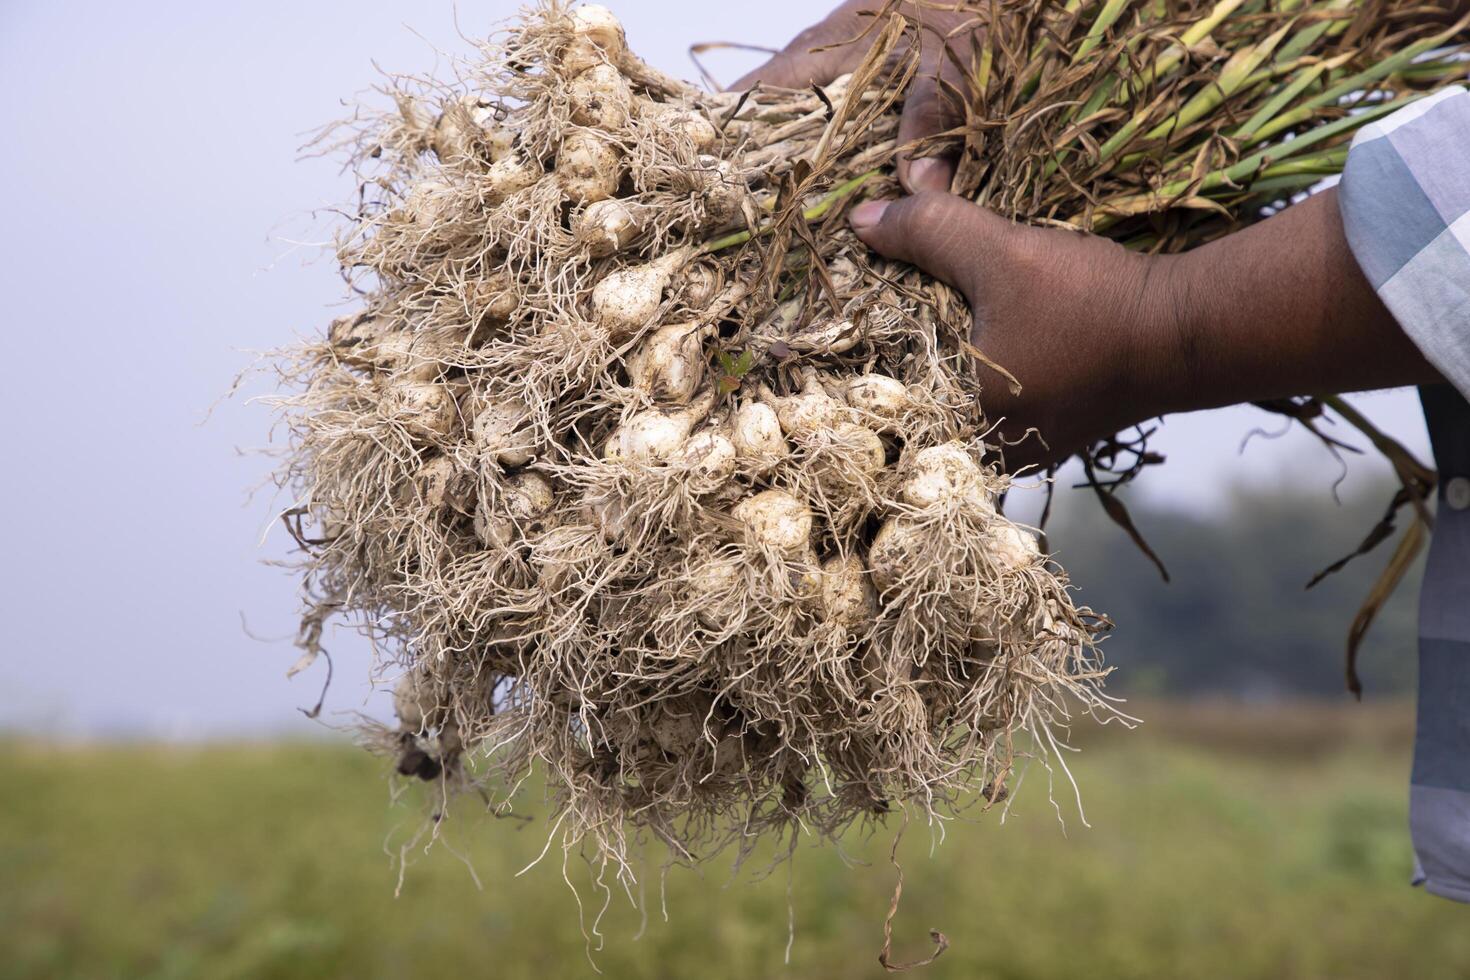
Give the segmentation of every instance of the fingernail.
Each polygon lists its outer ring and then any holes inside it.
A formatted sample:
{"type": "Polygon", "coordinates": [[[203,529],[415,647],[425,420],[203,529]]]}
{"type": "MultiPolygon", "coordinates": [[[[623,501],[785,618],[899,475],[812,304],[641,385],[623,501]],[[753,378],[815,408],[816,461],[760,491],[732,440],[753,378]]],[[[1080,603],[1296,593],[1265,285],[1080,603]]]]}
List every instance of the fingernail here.
{"type": "Polygon", "coordinates": [[[914,159],[908,165],[908,182],[910,189],[916,192],[926,190],[948,192],[952,178],[952,169],[947,161],[932,157],[914,159]]]}
{"type": "Polygon", "coordinates": [[[863,231],[875,226],[880,223],[891,201],[874,199],[866,201],[854,207],[849,215],[849,220],[854,230],[863,231]]]}

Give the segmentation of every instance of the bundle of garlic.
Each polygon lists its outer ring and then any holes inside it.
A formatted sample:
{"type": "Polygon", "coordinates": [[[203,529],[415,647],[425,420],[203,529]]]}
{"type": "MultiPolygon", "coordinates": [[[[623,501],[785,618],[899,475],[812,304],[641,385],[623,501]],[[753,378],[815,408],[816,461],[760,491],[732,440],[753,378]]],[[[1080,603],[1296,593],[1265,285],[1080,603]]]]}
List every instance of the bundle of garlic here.
{"type": "Polygon", "coordinates": [[[1098,705],[1094,617],[1074,605],[1062,573],[995,504],[1008,483],[993,463],[962,302],[911,270],[877,261],[835,219],[857,189],[890,190],[896,116],[883,62],[899,31],[889,29],[864,68],[824,90],[703,94],[638,62],[607,9],[550,2],[530,12],[453,87],[398,82],[391,113],[358,116],[349,133],[362,199],[337,253],[363,305],[280,360],[293,391],[280,401],[291,444],[281,478],[296,502],[287,516],[304,553],[308,653],[331,615],[354,620],[398,666],[395,730],[369,726],[368,741],[397,757],[401,773],[481,790],[500,806],[532,770],[543,772],[561,844],[627,870],[631,846],[645,834],[665,842],[678,862],[701,861],[732,842],[745,853],[763,836],[836,835],[855,820],[913,806],[930,815],[1003,798],[1018,761],[1054,745],[1050,731],[1072,707],[1098,705]]]}

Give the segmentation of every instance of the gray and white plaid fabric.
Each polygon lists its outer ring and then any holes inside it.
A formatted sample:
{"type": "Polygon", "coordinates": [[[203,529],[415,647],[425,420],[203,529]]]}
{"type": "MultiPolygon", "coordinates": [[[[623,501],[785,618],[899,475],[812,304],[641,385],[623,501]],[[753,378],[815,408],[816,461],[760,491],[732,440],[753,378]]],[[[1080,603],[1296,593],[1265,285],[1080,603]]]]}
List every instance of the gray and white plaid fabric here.
{"type": "Polygon", "coordinates": [[[1347,240],[1366,277],[1405,331],[1450,384],[1423,388],[1421,396],[1441,477],[1436,521],[1421,599],[1419,704],[1410,799],[1410,823],[1417,863],[1414,881],[1437,895],[1470,903],[1470,402],[1470,204],[1470,93],[1456,87],[1424,98],[1360,131],[1353,143],[1338,194],[1347,240]]]}

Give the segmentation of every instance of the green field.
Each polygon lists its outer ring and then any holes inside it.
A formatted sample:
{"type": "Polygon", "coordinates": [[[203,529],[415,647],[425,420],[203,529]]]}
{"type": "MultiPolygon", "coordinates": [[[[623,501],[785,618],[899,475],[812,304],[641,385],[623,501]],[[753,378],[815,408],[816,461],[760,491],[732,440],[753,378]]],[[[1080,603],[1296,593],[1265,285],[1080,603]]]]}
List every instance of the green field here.
{"type": "MultiPolygon", "coordinates": [[[[1089,830],[1058,786],[1065,829],[1047,799],[1044,773],[1033,772],[1008,821],[955,825],[931,857],[927,828],[912,826],[900,853],[908,878],[897,930],[900,955],[921,954],[930,925],[948,932],[954,946],[924,977],[1261,977],[1470,977],[1470,910],[1410,889],[1404,785],[1408,762],[1408,714],[1400,708],[1235,710],[1157,706],[1137,709],[1152,723],[1135,732],[1086,732],[1073,767],[1084,790],[1089,830]]],[[[391,807],[382,765],[350,747],[319,743],[200,747],[62,747],[14,740],[0,744],[0,977],[458,977],[543,978],[592,975],[576,905],[556,859],[511,879],[543,846],[541,828],[464,813],[445,823],[446,845],[414,855],[395,899],[398,869],[389,855],[416,825],[417,809],[406,801],[391,807]]],[[[882,975],[875,959],[893,878],[886,833],[850,842],[851,868],[831,849],[801,849],[791,884],[797,932],[787,967],[787,876],[675,871],[667,878],[667,923],[659,914],[657,863],[645,875],[652,914],[640,939],[638,914],[617,900],[602,924],[605,941],[591,957],[608,977],[850,977],[882,975]]],[[[585,866],[569,869],[589,903],[596,900],[585,866]]]]}

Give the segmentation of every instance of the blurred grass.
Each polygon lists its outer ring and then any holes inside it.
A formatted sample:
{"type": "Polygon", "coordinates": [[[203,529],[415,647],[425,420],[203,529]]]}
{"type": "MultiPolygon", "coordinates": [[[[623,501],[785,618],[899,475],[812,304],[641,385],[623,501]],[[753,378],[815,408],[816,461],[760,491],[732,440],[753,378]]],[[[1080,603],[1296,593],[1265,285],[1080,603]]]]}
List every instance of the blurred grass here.
{"type": "MultiPolygon", "coordinates": [[[[1345,708],[1159,704],[1132,708],[1150,722],[1137,732],[1091,729],[1074,763],[1092,829],[1078,821],[1065,784],[1056,790],[1068,826],[1058,826],[1041,771],[1033,771],[1008,822],[955,826],[931,859],[925,828],[912,826],[901,851],[908,881],[897,927],[899,956],[920,955],[929,926],[946,930],[955,945],[924,977],[1066,978],[1470,976],[1468,910],[1407,888],[1411,859],[1404,814],[1410,716],[1403,706],[1345,708]]],[[[457,812],[445,830],[485,883],[478,892],[465,865],[446,846],[414,857],[399,898],[385,843],[402,841],[417,824],[413,805],[389,806],[381,765],[350,747],[321,742],[207,747],[59,747],[13,740],[0,746],[0,977],[557,977],[591,975],[574,902],[553,859],[519,879],[509,877],[540,851],[542,828],[457,812]]],[[[893,879],[886,832],[850,843],[851,856],[870,865],[846,868],[832,849],[799,851],[793,888],[797,931],[790,967],[783,966],[787,880],[784,871],[752,884],[753,874],[671,872],[667,892],[670,923],[658,919],[657,868],[645,873],[653,915],[639,941],[638,916],[619,901],[603,923],[608,943],[594,958],[608,977],[850,977],[882,975],[875,958],[893,879]]],[[[573,865],[572,880],[587,886],[587,869],[573,865]]]]}

